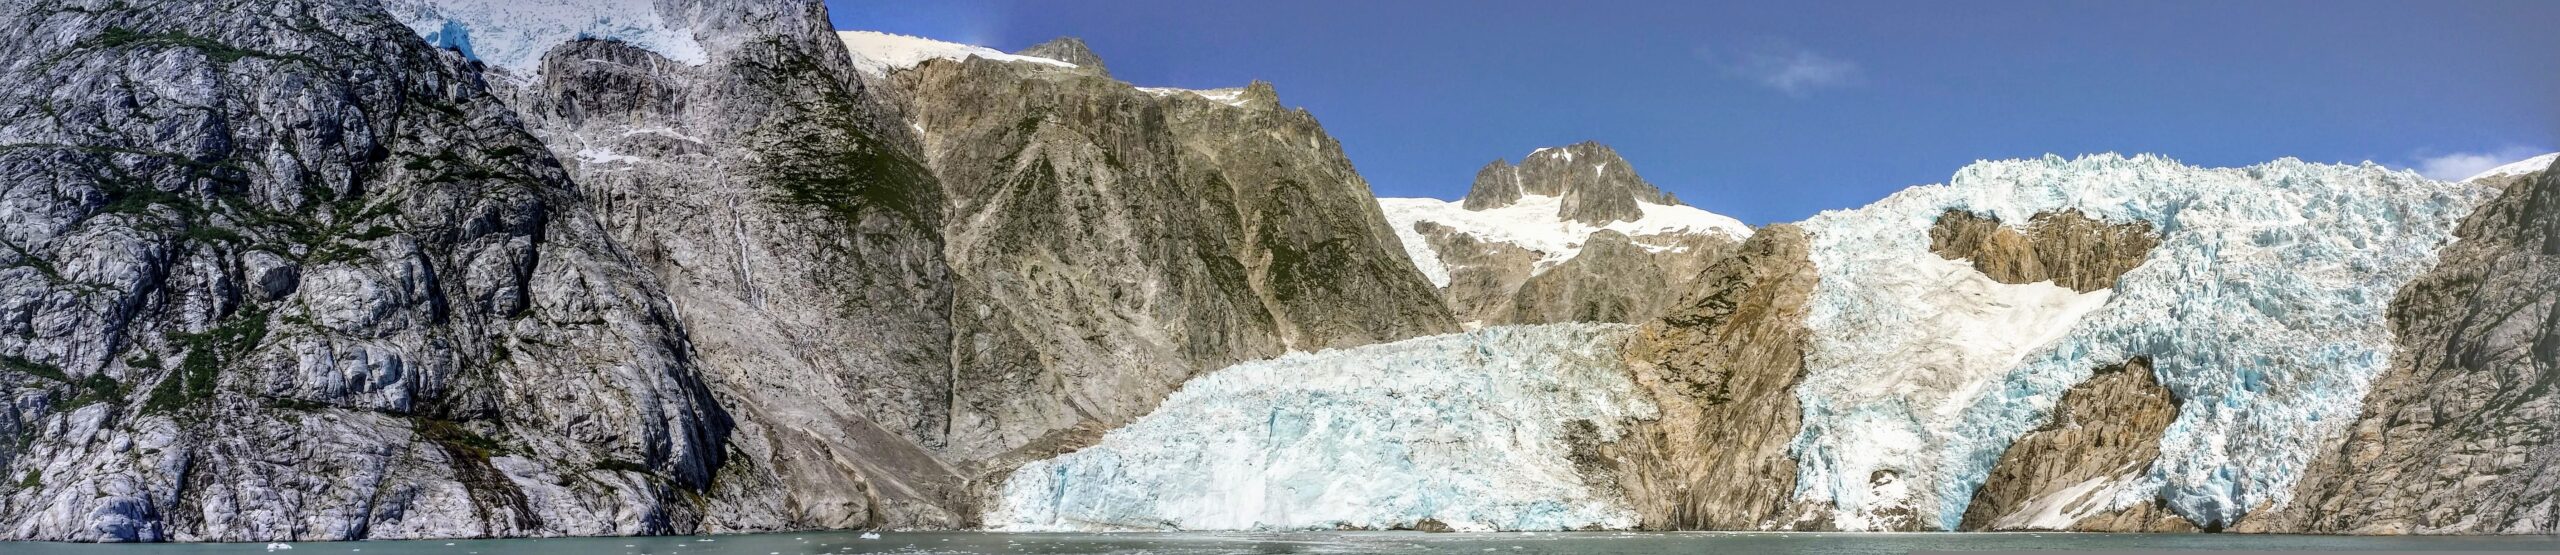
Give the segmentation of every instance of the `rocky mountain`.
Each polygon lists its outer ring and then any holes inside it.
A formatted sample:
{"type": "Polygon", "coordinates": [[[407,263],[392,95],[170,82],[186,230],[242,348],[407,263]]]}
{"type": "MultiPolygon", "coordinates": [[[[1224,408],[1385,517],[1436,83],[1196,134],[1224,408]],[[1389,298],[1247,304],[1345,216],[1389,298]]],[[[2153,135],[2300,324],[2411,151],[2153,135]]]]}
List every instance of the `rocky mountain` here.
{"type": "Polygon", "coordinates": [[[0,339],[0,436],[0,530],[18,539],[229,541],[681,533],[819,528],[972,527],[992,486],[981,475],[1082,443],[1149,408],[1195,371],[1287,353],[1453,331],[1452,319],[1397,247],[1366,187],[1309,114],[1280,108],[1270,89],[1173,95],[1112,82],[1072,39],[1032,49],[1089,65],[933,43],[884,60],[831,30],[818,2],[299,0],[289,3],[112,4],[68,10],[41,1],[0,4],[20,38],[0,42],[10,83],[87,83],[0,90],[0,157],[21,179],[6,189],[5,339],[0,339]],[[1011,103],[1017,111],[962,110],[968,102],[1011,103]],[[1053,83],[1046,97],[1000,91],[1053,83]]]}
{"type": "Polygon", "coordinates": [[[1624,159],[1604,144],[1588,142],[1562,147],[1537,149],[1516,166],[1497,160],[1480,171],[1469,194],[1458,203],[1425,198],[1383,198],[1378,200],[1415,265],[1422,269],[1460,320],[1476,325],[1571,322],[1641,322],[1665,311],[1676,298],[1659,292],[1687,290],[1698,274],[1752,233],[1748,227],[1730,218],[1687,206],[1642,179],[1624,159]]]}

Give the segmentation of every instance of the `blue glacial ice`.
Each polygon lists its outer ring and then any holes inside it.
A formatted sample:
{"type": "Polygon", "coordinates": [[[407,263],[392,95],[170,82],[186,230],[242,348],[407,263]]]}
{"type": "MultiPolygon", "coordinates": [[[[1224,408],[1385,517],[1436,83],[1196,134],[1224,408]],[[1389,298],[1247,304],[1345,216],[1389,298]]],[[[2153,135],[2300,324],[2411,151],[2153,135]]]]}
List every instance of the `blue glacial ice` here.
{"type": "Polygon", "coordinates": [[[2370,379],[2384,367],[2393,348],[2383,311],[2401,285],[2430,266],[2458,219],[2487,198],[2488,191],[2373,166],[2321,165],[2289,159],[2238,169],[2197,169],[2158,156],[2098,156],[1976,163],[1958,172],[1949,184],[1911,188],[1861,209],[1827,212],[1808,221],[1821,274],[1808,324],[1816,335],[1800,394],[1805,425],[1792,447],[1801,467],[1797,498],[1833,504],[1835,521],[1850,529],[1887,527],[1896,507],[1911,509],[1924,527],[1953,528],[1997,457],[2013,440],[2042,423],[2062,393],[2098,367],[2148,355],[2164,385],[2183,401],[2179,417],[2161,439],[2162,457],[2151,471],[2112,488],[2117,506],[2160,497],[2181,514],[2202,523],[2226,523],[2255,508],[2281,504],[2311,451],[2353,418],[2370,379]],[[2072,208],[2108,222],[2150,222],[2164,239],[2152,255],[2111,289],[2082,294],[2048,284],[1999,284],[1928,251],[1927,230],[1945,209],[1964,209],[2020,225],[2039,212],[2072,208]]]}
{"type": "Polygon", "coordinates": [[[682,63],[698,65],[707,61],[708,55],[688,26],[665,19],[650,0],[383,0],[384,8],[396,19],[436,47],[458,48],[464,55],[507,70],[519,77],[531,76],[538,69],[542,56],[558,45],[581,39],[614,40],[647,49],[682,63]]]}
{"type": "Polygon", "coordinates": [[[1652,411],[1620,369],[1618,348],[1630,327],[1603,323],[1502,327],[1243,363],[1194,378],[1151,413],[1106,435],[1097,445],[1013,471],[986,522],[1004,530],[1100,530],[1133,529],[1250,530],[1409,526],[1429,517],[1461,530],[1558,530],[1592,526],[1632,527],[1635,515],[1611,494],[1589,489],[1567,458],[1569,447],[1562,435],[1571,421],[1590,420],[1604,438],[1615,438],[1621,418],[1650,418],[1652,411]]]}

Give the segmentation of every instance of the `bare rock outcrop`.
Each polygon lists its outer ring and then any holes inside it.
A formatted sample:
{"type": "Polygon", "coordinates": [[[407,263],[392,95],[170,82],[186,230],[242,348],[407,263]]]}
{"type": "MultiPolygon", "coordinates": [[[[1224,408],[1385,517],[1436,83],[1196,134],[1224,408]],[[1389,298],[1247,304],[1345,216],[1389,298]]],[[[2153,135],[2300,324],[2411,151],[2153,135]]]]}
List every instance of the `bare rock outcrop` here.
{"type": "Polygon", "coordinates": [[[2178,415],[2178,401],[2157,380],[2147,360],[2139,358],[2098,370],[2087,380],[2065,392],[2050,423],[2015,440],[2002,455],[1968,505],[1960,530],[2062,530],[2100,532],[2195,532],[2197,527],[2156,500],[2115,508],[2116,486],[2140,479],[2157,459],[2161,434],[2178,415]]]}
{"type": "Polygon", "coordinates": [[[1356,345],[1454,331],[1455,322],[1399,248],[1366,186],[1311,114],[1282,107],[1269,84],[1257,83],[1229,97],[1166,89],[1142,90],[1101,76],[1049,66],[976,59],[933,61],[889,75],[906,117],[922,138],[924,164],[938,177],[945,198],[944,251],[954,278],[951,424],[943,456],[977,476],[1087,445],[1103,431],[1145,413],[1193,374],[1284,352],[1356,345]]]}
{"type": "Polygon", "coordinates": [[[1798,465],[1786,449],[1799,431],[1801,411],[1792,389],[1802,377],[1810,333],[1804,324],[1817,273],[1810,259],[1810,236],[1794,226],[1774,225],[1761,229],[1734,254],[1711,265],[1678,307],[1637,329],[1623,356],[1636,383],[1658,408],[1658,419],[1634,422],[1620,440],[1578,450],[1577,464],[1624,491],[1645,529],[1768,529],[1794,526],[1799,510],[1791,499],[1798,465]]]}
{"type": "Polygon", "coordinates": [[[2361,415],[2338,445],[2314,458],[2289,504],[2241,523],[2241,529],[2253,531],[2372,534],[2457,533],[2543,534],[2560,529],[2560,452],[2553,440],[2560,437],[2560,379],[2560,173],[2545,171],[2507,185],[2499,196],[2463,221],[2455,234],[2460,238],[2441,253],[2438,266],[2402,289],[2389,314],[2398,346],[2390,368],[2372,384],[2361,415]]]}
{"type": "Polygon", "coordinates": [[[2050,281],[2083,293],[2108,288],[2126,272],[2140,265],[2160,239],[2147,222],[2111,223],[2090,218],[2075,210],[2035,214],[2022,229],[2006,226],[1996,218],[1958,210],[1948,210],[1930,230],[1931,250],[1950,260],[1970,260],[1976,269],[2002,283],[2018,284],[2050,281]]]}

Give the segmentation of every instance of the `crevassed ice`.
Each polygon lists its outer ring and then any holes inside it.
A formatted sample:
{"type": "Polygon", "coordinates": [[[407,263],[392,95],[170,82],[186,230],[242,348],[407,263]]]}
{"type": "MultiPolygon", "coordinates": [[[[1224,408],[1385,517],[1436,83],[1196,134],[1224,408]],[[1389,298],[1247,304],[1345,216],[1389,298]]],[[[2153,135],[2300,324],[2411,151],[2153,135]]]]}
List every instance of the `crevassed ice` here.
{"type": "Polygon", "coordinates": [[[707,53],[689,28],[666,21],[650,0],[384,0],[383,5],[389,14],[436,46],[458,48],[469,56],[521,76],[530,76],[538,69],[542,56],[555,46],[583,38],[615,40],[652,51],[678,62],[695,65],[707,62],[707,53]]]}
{"type": "Polygon", "coordinates": [[[1805,410],[1804,427],[1792,447],[1801,467],[1797,498],[1834,504],[1836,522],[1851,529],[1882,527],[1893,506],[1913,508],[1923,525],[1952,529],[2003,448],[2043,422],[2062,393],[2101,366],[2148,355],[2164,385],[2183,401],[2180,415],[2160,440],[2162,455],[2152,472],[2108,487],[2119,506],[2161,496],[2179,513],[2203,523],[2227,523],[2252,508],[2283,503],[2310,451],[2351,419],[2368,384],[2390,357],[2391,339],[2383,312],[2399,287],[2428,267],[2460,217],[2487,198],[2488,191],[2373,166],[2319,165],[2288,159],[2240,169],[2200,169],[2155,156],[2099,156],[1977,163],[1958,172],[1949,184],[1911,188],[1859,210],[1826,212],[1808,221],[1820,275],[1807,325],[1816,333],[1799,395],[1805,410]],[[2112,290],[2078,294],[2049,284],[1994,284],[1964,264],[1929,253],[1927,230],[1945,209],[1964,209],[2021,224],[2040,212],[2073,208],[2106,221],[2152,223],[2164,242],[2112,290]]]}
{"type": "Polygon", "coordinates": [[[1750,227],[1732,218],[1686,205],[1664,205],[1638,200],[1643,217],[1633,221],[1615,221],[1601,227],[1558,218],[1562,199],[1558,196],[1526,194],[1509,206],[1484,210],[1465,210],[1462,202],[1425,198],[1382,198],[1376,199],[1407,254],[1436,287],[1446,287],[1451,278],[1435,250],[1413,227],[1416,222],[1427,221],[1443,225],[1482,241],[1513,244],[1543,255],[1532,270],[1541,271],[1575,257],[1588,237],[1601,230],[1612,230],[1637,238],[1640,246],[1656,252],[1670,247],[1643,244],[1641,236],[1666,233],[1721,233],[1740,241],[1753,233],[1750,227]]]}
{"type": "Polygon", "coordinates": [[[1573,421],[1591,421],[1602,439],[1617,437],[1616,421],[1654,414],[1619,368],[1618,349],[1630,327],[1611,323],[1500,327],[1244,363],[1193,379],[1150,414],[1107,434],[1097,446],[1018,468],[1003,485],[1001,500],[986,522],[1004,530],[1096,530],[1129,529],[1237,530],[1407,526],[1429,517],[1463,530],[1560,530],[1592,525],[1624,529],[1636,521],[1620,499],[1588,488],[1570,461],[1564,434],[1573,421]]]}

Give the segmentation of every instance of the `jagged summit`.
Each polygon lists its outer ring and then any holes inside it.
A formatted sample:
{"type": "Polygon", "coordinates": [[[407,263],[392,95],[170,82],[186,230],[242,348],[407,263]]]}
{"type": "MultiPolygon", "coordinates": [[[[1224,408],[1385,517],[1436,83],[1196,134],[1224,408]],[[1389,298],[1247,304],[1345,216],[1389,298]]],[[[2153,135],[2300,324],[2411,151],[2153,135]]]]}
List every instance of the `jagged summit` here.
{"type": "Polygon", "coordinates": [[[1068,63],[1102,76],[1109,76],[1109,72],[1102,59],[1091,50],[1079,37],[1063,36],[1016,52],[1015,55],[1050,59],[1068,63]]]}
{"type": "Polygon", "coordinates": [[[1480,211],[1510,206],[1528,195],[1563,197],[1555,216],[1560,220],[1597,225],[1641,219],[1645,213],[1639,203],[1678,205],[1680,201],[1641,178],[1624,159],[1609,146],[1593,141],[1586,141],[1572,145],[1535,149],[1517,165],[1499,159],[1482,168],[1463,203],[1464,209],[1480,211]]]}

